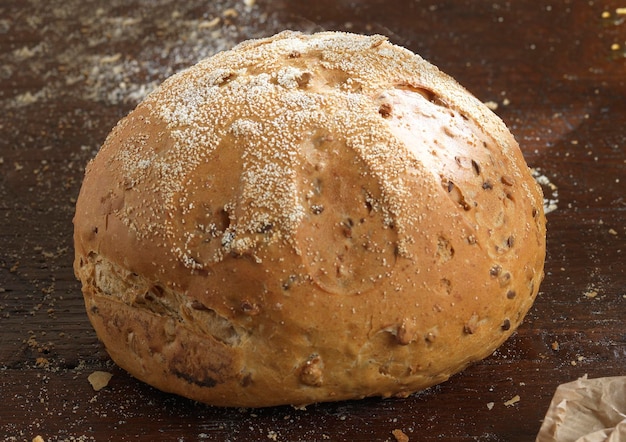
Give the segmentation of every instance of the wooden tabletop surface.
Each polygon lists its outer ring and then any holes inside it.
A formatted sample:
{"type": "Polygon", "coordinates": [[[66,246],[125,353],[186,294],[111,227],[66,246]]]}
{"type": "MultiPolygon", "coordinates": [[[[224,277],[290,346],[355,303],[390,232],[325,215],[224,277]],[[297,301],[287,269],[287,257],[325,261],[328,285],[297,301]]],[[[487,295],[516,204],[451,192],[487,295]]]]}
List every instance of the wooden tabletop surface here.
{"type": "Polygon", "coordinates": [[[360,441],[398,441],[405,435],[412,441],[534,441],[556,386],[582,376],[597,377],[626,375],[626,3],[612,0],[505,1],[335,0],[197,0],[187,1],[57,0],[39,1],[0,0],[0,364],[0,440],[85,440],[360,441]],[[287,28],[309,32],[327,29],[386,34],[392,42],[411,48],[452,76],[495,110],[511,128],[545,192],[549,232],[546,274],[537,302],[516,334],[491,356],[443,384],[404,399],[377,399],[314,405],[303,410],[286,407],[262,409],[215,409],[160,392],[130,377],[111,362],[87,321],[79,285],[73,275],[72,215],[85,164],[95,154],[111,127],[164,78],[196,61],[251,37],[267,36],[287,28]],[[114,374],[107,387],[96,393],[86,378],[96,370],[114,374]]]}

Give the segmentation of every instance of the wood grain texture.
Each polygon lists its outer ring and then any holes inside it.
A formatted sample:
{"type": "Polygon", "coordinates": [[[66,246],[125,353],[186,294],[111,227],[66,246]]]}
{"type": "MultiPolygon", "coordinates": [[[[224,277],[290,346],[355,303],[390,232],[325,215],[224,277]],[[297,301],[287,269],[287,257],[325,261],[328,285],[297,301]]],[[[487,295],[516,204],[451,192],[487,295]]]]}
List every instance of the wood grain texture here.
{"type": "Polygon", "coordinates": [[[393,429],[401,429],[413,441],[533,441],[556,386],[586,374],[590,377],[626,375],[626,198],[626,16],[617,13],[618,1],[590,2],[404,1],[212,1],[66,1],[28,2],[0,1],[0,391],[0,440],[30,440],[38,434],[46,440],[333,440],[394,441],[393,429]],[[485,102],[491,102],[516,136],[528,162],[544,182],[544,192],[557,208],[548,215],[548,252],[545,278],[538,300],[518,332],[493,355],[441,385],[405,399],[376,399],[309,406],[304,410],[282,407],[258,410],[215,409],[160,392],[133,379],[111,363],[87,321],[79,286],[72,272],[72,216],[85,165],[114,124],[159,82],[178,70],[246,38],[270,35],[285,28],[309,31],[328,29],[384,34],[436,64],[485,102]],[[114,373],[108,387],[95,393],[86,378],[96,369],[114,373]],[[508,406],[504,404],[518,394],[520,401],[508,406]]]}

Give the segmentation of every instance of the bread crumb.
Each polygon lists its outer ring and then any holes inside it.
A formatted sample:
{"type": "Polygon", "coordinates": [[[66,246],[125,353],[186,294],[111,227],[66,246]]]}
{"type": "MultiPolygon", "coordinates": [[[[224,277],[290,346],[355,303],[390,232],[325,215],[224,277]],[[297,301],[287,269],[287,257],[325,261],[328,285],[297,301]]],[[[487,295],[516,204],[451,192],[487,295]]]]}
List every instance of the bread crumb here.
{"type": "Polygon", "coordinates": [[[498,109],[498,103],[493,101],[488,101],[484,103],[490,110],[494,111],[498,109]]]}
{"type": "Polygon", "coordinates": [[[583,362],[585,359],[585,357],[581,355],[577,355],[577,356],[576,360],[574,360],[570,361],[570,365],[573,366],[577,366],[578,362],[583,362]]]}
{"type": "Polygon", "coordinates": [[[626,7],[620,7],[615,9],[617,10],[615,11],[617,15],[626,15],[626,7]]]}
{"type": "Polygon", "coordinates": [[[519,395],[515,395],[515,396],[508,400],[509,401],[504,402],[505,407],[509,407],[520,401],[521,399],[519,395]]]}
{"type": "Polygon", "coordinates": [[[554,341],[551,345],[552,350],[557,351],[560,349],[560,344],[556,341],[554,341]]]}
{"type": "Polygon", "coordinates": [[[45,440],[42,436],[38,435],[32,439],[32,442],[45,442],[45,440]]]}
{"type": "Polygon", "coordinates": [[[593,289],[589,290],[584,293],[585,297],[592,299],[598,296],[598,291],[593,289]]]}
{"type": "Polygon", "coordinates": [[[409,442],[409,437],[400,429],[394,429],[392,432],[392,434],[395,438],[397,442],[409,442]]]}
{"type": "Polygon", "coordinates": [[[275,431],[271,430],[268,433],[267,438],[274,441],[277,441],[277,433],[275,431]]]}
{"type": "Polygon", "coordinates": [[[88,376],[88,380],[95,391],[99,391],[107,386],[109,382],[113,375],[111,373],[102,371],[96,371],[88,376]]]}
{"type": "Polygon", "coordinates": [[[220,23],[220,17],[214,17],[214,18],[210,20],[206,20],[200,23],[198,26],[199,29],[212,28],[216,26],[220,23]]]}
{"type": "Polygon", "coordinates": [[[49,367],[50,364],[48,359],[44,357],[38,357],[35,363],[37,368],[45,368],[49,367]]]}
{"type": "Polygon", "coordinates": [[[608,231],[609,234],[613,235],[617,235],[618,233],[617,231],[612,228],[611,227],[608,231]]]}
{"type": "Polygon", "coordinates": [[[488,409],[491,410],[494,408],[495,403],[493,402],[489,402],[486,404],[488,409]]]}

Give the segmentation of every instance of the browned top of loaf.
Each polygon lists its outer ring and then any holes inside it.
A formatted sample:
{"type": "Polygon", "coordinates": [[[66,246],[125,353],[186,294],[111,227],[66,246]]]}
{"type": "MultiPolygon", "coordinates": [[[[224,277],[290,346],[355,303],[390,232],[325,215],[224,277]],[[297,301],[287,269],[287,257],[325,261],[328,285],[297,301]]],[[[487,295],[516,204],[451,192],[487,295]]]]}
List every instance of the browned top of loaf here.
{"type": "MultiPolygon", "coordinates": [[[[146,99],[132,117],[123,121],[101,150],[113,149],[112,158],[127,189],[134,188],[134,200],[115,213],[139,237],[170,244],[172,252],[190,268],[202,268],[209,262],[220,261],[223,252],[253,250],[261,231],[265,243],[271,228],[271,240],[285,241],[297,248],[294,235],[307,210],[298,181],[299,169],[310,144],[328,134],[341,134],[381,187],[383,209],[399,232],[399,251],[403,254],[420,213],[409,210],[416,197],[405,181],[406,171],[416,174],[440,173],[425,168],[423,158],[397,140],[390,139],[388,122],[379,116],[380,94],[392,88],[410,88],[430,95],[446,105],[440,111],[452,110],[469,119],[493,138],[505,157],[518,155],[515,143],[501,121],[447,76],[409,51],[391,44],[382,36],[358,36],[336,33],[320,33],[314,37],[286,32],[275,38],[248,42],[201,62],[197,65],[172,77],[146,99]],[[212,190],[193,188],[207,161],[221,161],[214,155],[224,145],[237,145],[242,161],[221,162],[220,176],[211,176],[204,186],[213,186],[213,210],[223,207],[224,226],[186,223],[207,207],[198,207],[194,193],[212,190]],[[193,248],[197,235],[220,234],[225,247],[215,249],[213,256],[198,257],[193,248]]],[[[475,143],[484,141],[475,137],[464,141],[475,143]]],[[[517,161],[508,160],[514,169],[517,161]]]]}

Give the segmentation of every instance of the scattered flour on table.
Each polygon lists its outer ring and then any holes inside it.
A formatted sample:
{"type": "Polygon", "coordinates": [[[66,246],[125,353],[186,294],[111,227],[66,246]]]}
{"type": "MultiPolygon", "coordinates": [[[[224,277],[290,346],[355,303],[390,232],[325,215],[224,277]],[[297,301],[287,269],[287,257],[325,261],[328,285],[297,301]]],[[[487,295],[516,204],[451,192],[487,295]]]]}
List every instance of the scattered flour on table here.
{"type": "Polygon", "coordinates": [[[545,214],[555,211],[559,202],[559,196],[558,187],[550,181],[548,177],[544,174],[540,168],[531,168],[532,175],[537,183],[542,187],[544,195],[544,210],[545,214]]]}
{"type": "Polygon", "coordinates": [[[54,101],[64,97],[114,105],[127,104],[134,106],[169,76],[218,52],[229,49],[242,40],[264,36],[276,25],[252,0],[217,0],[199,6],[197,1],[183,2],[164,0],[153,2],[143,7],[129,8],[124,0],[101,1],[96,9],[91,3],[77,0],[52,0],[32,4],[27,15],[18,20],[0,20],[0,33],[28,35],[25,44],[9,52],[0,53],[0,78],[7,79],[22,77],[46,79],[28,89],[16,89],[12,95],[0,98],[6,108],[17,108],[54,101]],[[24,60],[28,60],[28,68],[24,70],[24,60]]]}

